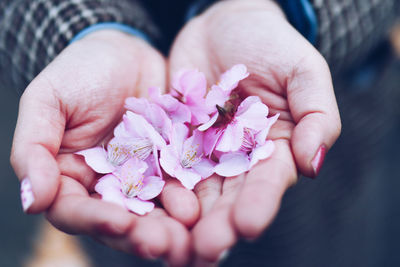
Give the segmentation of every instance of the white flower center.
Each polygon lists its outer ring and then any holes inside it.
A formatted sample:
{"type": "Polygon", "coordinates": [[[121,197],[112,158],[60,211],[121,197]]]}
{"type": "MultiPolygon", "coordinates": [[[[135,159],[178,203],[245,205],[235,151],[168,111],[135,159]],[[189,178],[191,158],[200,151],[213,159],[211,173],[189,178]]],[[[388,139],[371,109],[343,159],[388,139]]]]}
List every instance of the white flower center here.
{"type": "Polygon", "coordinates": [[[131,181],[125,181],[121,183],[122,185],[122,189],[121,187],[122,193],[124,193],[127,197],[131,198],[136,197],[142,189],[143,187],[143,179],[144,177],[142,175],[142,180],[141,178],[138,182],[134,183],[131,181]]]}
{"type": "Polygon", "coordinates": [[[142,160],[144,160],[151,154],[153,147],[153,143],[147,138],[136,138],[131,141],[129,148],[129,154],[130,152],[131,156],[136,157],[142,160]]]}
{"type": "Polygon", "coordinates": [[[181,166],[184,168],[190,168],[194,165],[201,161],[201,155],[197,155],[197,151],[198,145],[193,146],[193,144],[189,149],[185,151],[181,160],[181,166]]]}
{"type": "Polygon", "coordinates": [[[107,154],[108,160],[111,164],[115,166],[119,166],[123,164],[124,162],[128,160],[129,156],[129,154],[125,146],[115,143],[109,143],[107,149],[107,154]]]}

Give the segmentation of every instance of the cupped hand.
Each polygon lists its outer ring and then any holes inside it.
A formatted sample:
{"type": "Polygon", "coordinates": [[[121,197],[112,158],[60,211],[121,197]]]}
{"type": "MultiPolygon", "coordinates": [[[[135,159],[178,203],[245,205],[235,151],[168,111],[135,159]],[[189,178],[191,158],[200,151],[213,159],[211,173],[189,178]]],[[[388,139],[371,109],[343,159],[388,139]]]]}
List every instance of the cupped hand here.
{"type": "Polygon", "coordinates": [[[112,247],[128,252],[136,252],[146,258],[164,257],[173,265],[183,265],[188,259],[190,251],[189,233],[185,226],[193,224],[199,214],[198,201],[193,193],[185,190],[175,181],[167,183],[160,199],[168,211],[158,208],[146,216],[139,217],[114,204],[101,201],[92,191],[98,177],[84,162],[83,157],[74,154],[74,152],[102,144],[110,138],[113,129],[120,120],[124,111],[124,99],[130,96],[145,96],[148,88],[155,85],[165,89],[166,73],[165,59],[149,45],[141,39],[116,31],[102,30],[88,35],[82,39],[70,45],[31,82],[21,98],[18,119],[13,142],[11,157],[11,163],[18,177],[23,183],[23,208],[28,213],[38,213],[47,210],[47,218],[58,228],[68,233],[89,235],[112,247]],[[168,213],[178,218],[173,219],[168,213]]]}
{"type": "Polygon", "coordinates": [[[215,83],[220,75],[234,65],[241,63],[246,65],[250,76],[238,85],[245,95],[258,95],[270,109],[270,115],[280,113],[279,119],[270,131],[269,138],[274,140],[275,150],[271,157],[259,163],[247,173],[234,178],[212,177],[198,184],[195,190],[201,205],[201,218],[192,230],[195,251],[201,260],[215,261],[236,242],[239,237],[254,239],[262,233],[275,217],[286,189],[297,181],[298,172],[310,177],[317,176],[323,161],[325,153],[335,142],[342,130],[328,65],[318,51],[289,24],[279,6],[272,1],[258,0],[247,1],[231,0],[218,2],[201,15],[192,19],[179,34],[173,45],[169,60],[169,66],[171,75],[181,68],[196,68],[205,73],[210,84],[215,83]]]}

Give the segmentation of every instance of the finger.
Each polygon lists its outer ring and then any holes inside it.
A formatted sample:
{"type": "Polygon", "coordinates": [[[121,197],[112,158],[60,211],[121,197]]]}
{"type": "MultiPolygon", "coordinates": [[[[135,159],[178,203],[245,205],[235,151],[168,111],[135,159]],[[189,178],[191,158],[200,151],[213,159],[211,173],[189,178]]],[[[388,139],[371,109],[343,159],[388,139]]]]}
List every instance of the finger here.
{"type": "Polygon", "coordinates": [[[191,191],[183,187],[180,182],[176,179],[170,178],[166,178],[165,181],[166,182],[164,188],[159,197],[163,206],[168,212],[170,215],[183,224],[188,227],[193,226],[198,219],[200,212],[200,206],[195,194],[191,191]]]}
{"type": "Polygon", "coordinates": [[[84,187],[77,181],[69,177],[61,176],[61,181],[59,191],[53,204],[47,212],[47,217],[54,226],[63,231],[72,234],[85,234],[94,236],[98,234],[113,235],[124,235],[136,221],[137,216],[128,212],[123,208],[115,204],[106,202],[99,199],[91,198],[84,187]]]}
{"type": "Polygon", "coordinates": [[[288,187],[295,183],[297,176],[296,169],[289,145],[288,140],[275,140],[275,150],[270,158],[259,163],[252,168],[247,175],[242,189],[240,192],[234,205],[233,216],[234,224],[240,235],[246,238],[255,238],[259,236],[273,220],[277,213],[284,193],[288,187]]]}
{"type": "Polygon", "coordinates": [[[94,172],[85,162],[84,158],[78,155],[68,153],[66,154],[61,154],[57,155],[56,159],[61,175],[73,178],[80,183],[90,192],[92,192],[94,188],[94,184],[95,184],[99,175],[94,172]]]}
{"type": "Polygon", "coordinates": [[[214,175],[199,183],[198,183],[194,189],[194,191],[199,201],[201,209],[201,217],[204,217],[212,208],[219,197],[221,196],[222,192],[223,178],[217,175],[214,175]]]}
{"type": "Polygon", "coordinates": [[[325,156],[326,150],[332,146],[340,134],[341,126],[340,118],[331,80],[329,69],[324,59],[316,51],[299,63],[299,67],[294,69],[292,76],[288,81],[287,86],[289,106],[294,120],[297,124],[294,130],[291,144],[297,165],[302,174],[311,177],[316,177],[318,174],[325,156]]]}
{"type": "Polygon", "coordinates": [[[209,212],[202,218],[199,221],[193,229],[193,237],[194,249],[197,254],[206,261],[215,262],[237,241],[237,236],[231,216],[233,205],[236,199],[239,190],[244,180],[244,175],[232,178],[225,178],[222,190],[222,194],[209,212]]]}
{"type": "Polygon", "coordinates": [[[17,123],[14,136],[10,160],[18,179],[22,182],[21,189],[21,196],[24,211],[30,213],[37,213],[46,210],[52,202],[57,192],[59,181],[59,171],[55,157],[58,152],[64,131],[65,123],[65,118],[62,113],[60,105],[56,98],[51,92],[51,85],[47,83],[42,79],[36,79],[30,84],[21,98],[17,123]]]}
{"type": "Polygon", "coordinates": [[[169,250],[166,257],[167,262],[172,266],[186,266],[190,258],[191,252],[191,243],[190,234],[188,230],[181,224],[177,221],[170,217],[163,216],[162,223],[166,226],[169,236],[170,243],[169,244],[169,250]]]}

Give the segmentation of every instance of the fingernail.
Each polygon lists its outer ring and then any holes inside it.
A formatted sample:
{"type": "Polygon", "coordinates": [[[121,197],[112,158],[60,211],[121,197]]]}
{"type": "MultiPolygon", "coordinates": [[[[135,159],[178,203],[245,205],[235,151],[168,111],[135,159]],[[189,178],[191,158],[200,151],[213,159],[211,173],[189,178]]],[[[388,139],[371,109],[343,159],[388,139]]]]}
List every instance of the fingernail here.
{"type": "Polygon", "coordinates": [[[311,162],[311,163],[313,170],[314,175],[313,178],[317,177],[320,171],[323,164],[326,152],[326,147],[325,145],[321,145],[318,150],[311,162]]]}
{"type": "Polygon", "coordinates": [[[219,255],[218,262],[221,262],[225,260],[229,255],[230,250],[228,249],[225,250],[219,255]]]}
{"type": "Polygon", "coordinates": [[[33,194],[32,187],[31,183],[29,178],[24,178],[21,183],[21,188],[20,192],[21,194],[21,200],[24,213],[25,212],[28,212],[27,211],[33,203],[35,199],[33,194]]]}

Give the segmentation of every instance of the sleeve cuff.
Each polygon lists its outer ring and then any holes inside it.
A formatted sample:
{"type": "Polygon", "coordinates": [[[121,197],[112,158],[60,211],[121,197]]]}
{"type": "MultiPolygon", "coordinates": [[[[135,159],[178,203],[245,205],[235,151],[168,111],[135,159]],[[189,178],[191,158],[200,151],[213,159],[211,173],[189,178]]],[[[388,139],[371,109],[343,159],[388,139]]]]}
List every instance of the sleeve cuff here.
{"type": "Polygon", "coordinates": [[[314,10],[312,5],[309,0],[276,0],[280,5],[285,13],[289,21],[308,41],[314,45],[316,44],[317,35],[318,31],[318,24],[316,14],[314,10]]]}
{"type": "Polygon", "coordinates": [[[150,43],[151,43],[151,41],[149,37],[144,33],[143,32],[132,27],[121,23],[113,22],[105,22],[103,23],[98,23],[85,28],[79,32],[70,40],[69,44],[71,44],[83,38],[89,34],[95,32],[99,30],[108,29],[117,30],[137,37],[141,38],[146,41],[150,43]]]}

